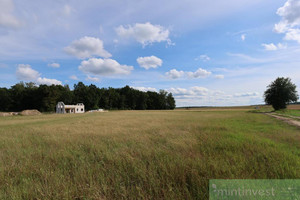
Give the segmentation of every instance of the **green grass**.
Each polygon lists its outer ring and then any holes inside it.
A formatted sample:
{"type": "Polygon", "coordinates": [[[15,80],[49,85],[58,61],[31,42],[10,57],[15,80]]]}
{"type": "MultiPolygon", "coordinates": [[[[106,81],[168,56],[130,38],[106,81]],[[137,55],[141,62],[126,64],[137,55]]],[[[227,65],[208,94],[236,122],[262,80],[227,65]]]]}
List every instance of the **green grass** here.
{"type": "Polygon", "coordinates": [[[293,110],[283,109],[285,110],[280,110],[275,112],[277,113],[288,116],[300,117],[300,110],[293,110]]]}
{"type": "Polygon", "coordinates": [[[105,113],[95,113],[72,115],[46,115],[29,117],[19,116],[0,118],[0,199],[208,199],[208,180],[220,178],[257,179],[289,179],[300,178],[300,137],[299,130],[282,122],[264,115],[242,111],[229,111],[117,111],[105,113]]]}

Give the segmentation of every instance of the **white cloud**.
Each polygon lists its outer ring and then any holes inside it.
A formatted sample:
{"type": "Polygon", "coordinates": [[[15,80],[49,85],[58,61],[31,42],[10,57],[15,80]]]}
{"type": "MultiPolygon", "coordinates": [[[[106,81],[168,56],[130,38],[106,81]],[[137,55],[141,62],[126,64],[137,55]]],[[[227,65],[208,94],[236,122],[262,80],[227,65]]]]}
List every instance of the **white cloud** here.
{"type": "Polygon", "coordinates": [[[30,65],[20,64],[19,63],[16,73],[16,75],[19,80],[28,81],[32,81],[37,80],[40,75],[40,73],[39,72],[32,69],[30,65]]]}
{"type": "Polygon", "coordinates": [[[204,78],[210,75],[212,73],[204,69],[200,68],[199,68],[194,72],[186,72],[187,76],[190,78],[204,78]]]}
{"type": "Polygon", "coordinates": [[[55,79],[41,78],[40,76],[36,81],[37,84],[40,85],[44,84],[45,85],[54,85],[52,84],[57,85],[62,85],[62,82],[55,79]]]}
{"type": "Polygon", "coordinates": [[[126,38],[133,38],[144,46],[157,42],[167,42],[170,46],[172,43],[169,37],[170,32],[169,31],[169,30],[159,25],[152,25],[151,23],[147,22],[148,23],[140,24],[142,23],[137,23],[133,26],[129,25],[125,27],[121,25],[117,28],[116,29],[117,34],[121,37],[126,38]]]}
{"type": "Polygon", "coordinates": [[[266,50],[270,51],[275,50],[277,50],[277,46],[272,43],[268,44],[262,44],[262,45],[265,49],[266,50]]]}
{"type": "Polygon", "coordinates": [[[288,0],[284,5],[277,10],[277,14],[282,17],[281,21],[274,26],[274,30],[279,33],[285,33],[285,35],[284,39],[287,40],[294,40],[300,43],[300,11],[299,13],[300,7],[300,1],[298,0],[288,0]]]}
{"type": "Polygon", "coordinates": [[[100,79],[96,77],[87,76],[86,79],[87,81],[98,82],[100,81],[100,79]]]}
{"type": "Polygon", "coordinates": [[[286,34],[284,38],[286,40],[294,40],[298,42],[299,44],[300,42],[300,29],[289,29],[286,34]]]}
{"type": "Polygon", "coordinates": [[[278,33],[285,33],[288,29],[287,25],[288,26],[289,25],[285,22],[281,21],[279,23],[274,25],[274,31],[278,33]]]}
{"type": "Polygon", "coordinates": [[[69,78],[73,80],[79,80],[77,76],[75,75],[71,75],[69,78]]]}
{"type": "Polygon", "coordinates": [[[103,42],[103,41],[98,38],[90,37],[85,36],[85,37],[82,38],[78,40],[73,41],[70,46],[64,48],[65,52],[69,53],[68,54],[76,56],[78,58],[82,59],[89,58],[94,56],[98,56],[106,58],[111,57],[112,55],[104,49],[103,42]]]}
{"type": "Polygon", "coordinates": [[[290,26],[295,26],[300,24],[300,1],[298,0],[288,0],[284,5],[277,10],[277,14],[282,17],[282,20],[288,24],[292,25],[290,26]]]}
{"type": "Polygon", "coordinates": [[[190,89],[182,88],[171,88],[167,90],[167,91],[172,93],[175,97],[179,98],[186,97],[190,97],[203,96],[207,95],[209,90],[207,88],[196,86],[192,87],[188,88],[190,89]]]}
{"type": "Polygon", "coordinates": [[[155,56],[151,55],[153,56],[147,57],[139,57],[137,58],[137,62],[140,66],[141,67],[147,69],[147,70],[151,68],[157,68],[157,67],[162,65],[163,61],[159,58],[155,56]]]}
{"type": "Polygon", "coordinates": [[[246,37],[246,35],[244,34],[241,35],[241,40],[244,41],[245,41],[246,37]]]}
{"type": "Polygon", "coordinates": [[[255,97],[259,96],[259,93],[257,92],[249,92],[245,93],[236,93],[235,92],[234,97],[255,97]]]}
{"type": "Polygon", "coordinates": [[[204,69],[200,68],[198,68],[195,72],[183,71],[179,71],[175,69],[170,70],[170,71],[165,73],[165,75],[169,78],[173,79],[177,79],[182,77],[185,76],[189,78],[204,78],[210,75],[212,73],[204,69]]]}
{"type": "Polygon", "coordinates": [[[61,67],[60,66],[60,64],[58,63],[51,63],[47,65],[50,67],[57,68],[61,67]]]}
{"type": "Polygon", "coordinates": [[[191,91],[192,91],[197,95],[201,95],[202,96],[207,95],[207,94],[209,90],[207,88],[196,86],[192,87],[191,86],[191,91]]]}
{"type": "Polygon", "coordinates": [[[224,79],[224,75],[215,75],[215,78],[218,79],[224,79]]]}
{"type": "Polygon", "coordinates": [[[175,96],[191,95],[195,95],[193,94],[195,93],[190,90],[183,88],[170,88],[168,91],[170,92],[175,96]]]}
{"type": "Polygon", "coordinates": [[[262,45],[265,49],[265,50],[269,51],[273,51],[281,49],[285,49],[286,47],[286,45],[284,44],[279,43],[276,45],[272,43],[268,44],[262,44],[262,45]]]}
{"type": "Polygon", "coordinates": [[[157,89],[152,87],[131,87],[137,90],[145,92],[150,91],[157,92],[157,89]]]}
{"type": "Polygon", "coordinates": [[[284,45],[280,43],[279,43],[276,45],[272,43],[268,44],[262,44],[262,46],[266,49],[264,50],[271,51],[282,49],[285,49],[286,47],[286,45],[284,45]]]}
{"type": "Polygon", "coordinates": [[[62,85],[62,82],[55,79],[42,78],[40,77],[40,73],[37,71],[32,69],[30,65],[20,64],[19,63],[16,73],[16,75],[19,80],[27,81],[31,81],[36,83],[39,84],[53,85],[52,84],[58,85],[62,85]]]}
{"type": "Polygon", "coordinates": [[[1,26],[8,27],[18,27],[22,24],[19,21],[12,13],[14,10],[14,5],[12,0],[1,0],[0,3],[0,28],[1,26]]]}
{"type": "Polygon", "coordinates": [[[210,57],[204,54],[205,55],[201,55],[194,59],[196,60],[209,61],[210,59],[210,57]]]}
{"type": "Polygon", "coordinates": [[[180,77],[184,76],[185,72],[183,71],[178,71],[175,69],[174,69],[170,70],[170,71],[165,73],[165,74],[168,78],[175,79],[182,78],[180,77]]]}
{"type": "Polygon", "coordinates": [[[79,70],[83,71],[83,72],[92,74],[97,75],[109,75],[126,74],[124,75],[130,74],[133,69],[133,66],[122,65],[117,62],[117,61],[110,59],[91,58],[91,59],[83,61],[82,61],[80,67],[79,65],[79,70]]]}

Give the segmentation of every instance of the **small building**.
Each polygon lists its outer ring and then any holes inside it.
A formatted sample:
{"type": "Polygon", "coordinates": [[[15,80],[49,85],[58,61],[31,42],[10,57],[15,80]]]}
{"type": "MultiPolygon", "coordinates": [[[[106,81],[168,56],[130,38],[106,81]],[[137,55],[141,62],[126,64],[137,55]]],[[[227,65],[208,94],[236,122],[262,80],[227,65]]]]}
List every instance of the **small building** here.
{"type": "Polygon", "coordinates": [[[83,103],[79,103],[75,105],[66,105],[62,102],[58,102],[56,106],[56,113],[64,114],[67,113],[83,113],[85,112],[85,108],[83,103]]]}

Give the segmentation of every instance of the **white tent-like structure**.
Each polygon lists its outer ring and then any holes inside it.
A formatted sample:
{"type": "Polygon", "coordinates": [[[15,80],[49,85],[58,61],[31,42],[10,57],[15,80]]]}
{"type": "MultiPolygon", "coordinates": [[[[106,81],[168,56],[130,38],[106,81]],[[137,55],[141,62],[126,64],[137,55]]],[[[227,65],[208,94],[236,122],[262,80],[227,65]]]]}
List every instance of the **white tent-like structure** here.
{"type": "Polygon", "coordinates": [[[85,108],[83,103],[79,103],[75,105],[66,105],[62,102],[58,102],[56,106],[56,113],[62,114],[69,113],[83,113],[85,112],[85,108]]]}

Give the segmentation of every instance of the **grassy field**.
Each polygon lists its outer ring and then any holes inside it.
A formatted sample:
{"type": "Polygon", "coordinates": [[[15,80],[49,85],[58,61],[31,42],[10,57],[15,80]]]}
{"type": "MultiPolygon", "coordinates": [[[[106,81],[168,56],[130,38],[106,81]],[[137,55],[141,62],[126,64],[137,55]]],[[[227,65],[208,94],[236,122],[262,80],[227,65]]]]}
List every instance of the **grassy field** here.
{"type": "Polygon", "coordinates": [[[281,111],[276,111],[277,113],[289,116],[300,117],[300,110],[279,110],[281,111]]]}
{"type": "Polygon", "coordinates": [[[171,111],[118,111],[103,113],[95,113],[63,115],[52,114],[39,116],[17,116],[0,118],[0,199],[208,199],[208,180],[213,178],[264,179],[287,179],[300,178],[300,130],[296,128],[263,114],[247,112],[247,109],[199,110],[181,110],[171,111]]]}

